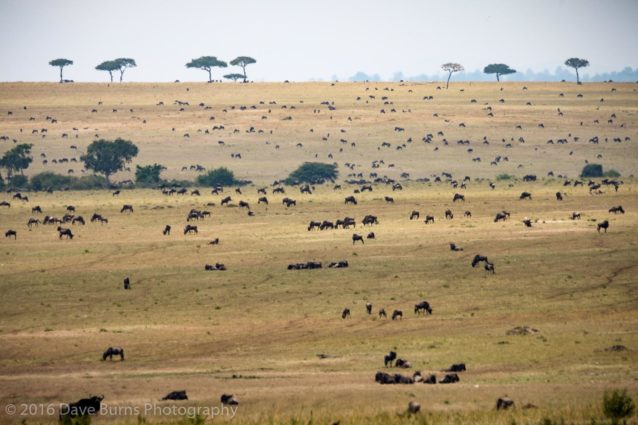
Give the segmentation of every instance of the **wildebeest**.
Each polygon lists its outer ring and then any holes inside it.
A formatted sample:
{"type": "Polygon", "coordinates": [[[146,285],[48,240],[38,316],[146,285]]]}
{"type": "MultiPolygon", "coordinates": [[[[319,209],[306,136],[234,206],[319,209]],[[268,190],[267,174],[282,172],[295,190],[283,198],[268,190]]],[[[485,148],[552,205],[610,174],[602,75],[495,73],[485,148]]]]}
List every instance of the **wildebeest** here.
{"type": "Polygon", "coordinates": [[[515,404],[513,400],[509,398],[505,397],[501,398],[498,398],[497,402],[496,403],[496,409],[499,410],[507,410],[507,409],[515,407],[515,404]]]}
{"type": "Polygon", "coordinates": [[[465,363],[461,363],[457,364],[452,364],[451,367],[443,371],[448,372],[461,372],[466,371],[466,367],[465,363]]]}
{"type": "Polygon", "coordinates": [[[432,309],[430,305],[427,301],[422,301],[414,305],[414,313],[417,314],[421,313],[425,314],[426,312],[431,315],[432,313],[432,309]]]}
{"type": "Polygon", "coordinates": [[[572,214],[570,218],[573,220],[580,219],[581,217],[581,213],[579,212],[572,212],[572,214]]]}
{"type": "Polygon", "coordinates": [[[556,192],[556,198],[558,201],[562,201],[563,200],[563,196],[561,192],[556,192]]]}
{"type": "Polygon", "coordinates": [[[225,271],[227,270],[225,265],[221,263],[216,263],[214,264],[205,264],[205,271],[225,271]]]}
{"type": "Polygon", "coordinates": [[[239,403],[237,399],[231,394],[222,394],[220,398],[221,403],[224,405],[238,405],[239,403]]]}
{"type": "Polygon", "coordinates": [[[425,384],[436,384],[437,382],[437,380],[436,375],[432,374],[431,374],[424,378],[423,378],[422,382],[425,384]]]}
{"type": "Polygon", "coordinates": [[[449,209],[447,209],[444,214],[445,214],[445,219],[453,219],[453,212],[449,209]]]}
{"type": "Polygon", "coordinates": [[[358,234],[353,234],[352,237],[353,245],[354,245],[356,241],[361,241],[362,244],[364,244],[364,240],[363,236],[362,236],[358,234]]]}
{"type": "Polygon", "coordinates": [[[411,220],[418,219],[420,218],[420,214],[419,211],[414,210],[411,212],[410,219],[411,220]]]}
{"type": "Polygon", "coordinates": [[[133,206],[129,204],[124,204],[120,212],[122,213],[127,212],[132,213],[134,212],[133,207],[133,206]]]}
{"type": "Polygon", "coordinates": [[[419,413],[421,409],[421,405],[418,403],[414,401],[410,401],[408,405],[408,413],[411,414],[415,414],[419,413]]]}
{"type": "Polygon", "coordinates": [[[42,210],[40,206],[37,206],[33,207],[31,211],[35,214],[36,213],[42,213],[42,210]]]}
{"type": "Polygon", "coordinates": [[[371,315],[372,311],[372,304],[370,303],[366,303],[366,311],[368,315],[371,315]]]}
{"type": "Polygon", "coordinates": [[[32,217],[31,219],[30,217],[27,223],[27,227],[28,226],[30,230],[33,225],[38,226],[40,222],[39,220],[32,217]]]}
{"type": "Polygon", "coordinates": [[[532,197],[531,193],[527,192],[522,192],[519,198],[521,200],[526,199],[531,200],[532,198],[532,197]]]}
{"type": "Polygon", "coordinates": [[[357,201],[355,197],[353,196],[349,196],[345,198],[345,204],[352,204],[357,205],[357,201]]]}
{"type": "Polygon", "coordinates": [[[394,199],[392,197],[386,196],[385,195],[384,199],[386,202],[387,203],[394,203],[394,199]]]}
{"type": "Polygon", "coordinates": [[[380,318],[382,317],[387,318],[387,314],[384,308],[381,308],[378,313],[378,317],[380,318]]]}
{"type": "Polygon", "coordinates": [[[456,192],[453,198],[453,202],[456,202],[457,200],[461,201],[465,201],[465,199],[464,195],[457,193],[456,192]]]}
{"type": "Polygon", "coordinates": [[[59,233],[59,239],[63,239],[61,238],[66,235],[67,239],[73,239],[74,236],[71,230],[67,228],[65,228],[58,226],[57,229],[59,233]]]}
{"type": "Polygon", "coordinates": [[[488,260],[489,259],[485,256],[484,256],[477,254],[473,259],[471,264],[473,268],[477,266],[479,262],[485,261],[486,263],[488,260]]]}
{"type": "Polygon", "coordinates": [[[296,206],[296,200],[294,200],[290,198],[286,197],[287,198],[282,199],[282,204],[286,204],[285,205],[287,208],[292,206],[296,206]]]}
{"type": "Polygon", "coordinates": [[[10,209],[11,205],[8,201],[1,201],[0,204],[0,206],[9,207],[10,209]]]}
{"type": "Polygon", "coordinates": [[[321,229],[321,223],[317,221],[310,221],[310,222],[308,226],[308,231],[310,231],[316,228],[319,229],[321,229]]]}
{"type": "Polygon", "coordinates": [[[532,223],[531,219],[526,218],[523,220],[522,221],[526,227],[530,227],[530,228],[532,227],[532,223]]]}
{"type": "Polygon", "coordinates": [[[120,192],[121,194],[120,190],[117,190],[113,192],[112,195],[113,196],[119,196],[120,192]]]}
{"type": "Polygon", "coordinates": [[[351,313],[349,308],[345,308],[342,312],[342,316],[341,314],[342,319],[345,319],[351,316],[351,313]]]}
{"type": "Polygon", "coordinates": [[[164,397],[160,400],[188,400],[187,393],[186,395],[186,390],[180,390],[178,391],[173,391],[169,393],[164,397]]]}
{"type": "Polygon", "coordinates": [[[185,226],[184,231],[184,235],[193,232],[197,234],[198,233],[198,229],[197,226],[188,224],[188,225],[185,226]]]}
{"type": "Polygon", "coordinates": [[[248,202],[241,200],[239,203],[239,208],[245,208],[250,209],[250,207],[248,203],[248,202]]]}
{"type": "Polygon", "coordinates": [[[432,223],[434,223],[435,219],[434,216],[430,215],[426,215],[425,224],[432,223]]]}
{"type": "Polygon", "coordinates": [[[625,212],[622,206],[618,205],[620,206],[616,206],[609,209],[608,212],[611,213],[617,214],[618,213],[624,214],[625,212]]]}
{"type": "Polygon", "coordinates": [[[495,274],[495,268],[494,264],[486,260],[484,266],[484,268],[486,272],[490,272],[493,274],[495,274]]]}
{"type": "Polygon", "coordinates": [[[99,396],[92,396],[88,398],[81,399],[76,402],[61,405],[59,417],[61,423],[65,417],[73,418],[88,415],[93,415],[99,413],[101,409],[101,403],[105,396],[101,395],[99,396]]]}
{"type": "Polygon", "coordinates": [[[347,260],[340,260],[342,261],[333,262],[329,263],[328,268],[348,268],[349,266],[349,264],[347,260]]]}
{"type": "Polygon", "coordinates": [[[471,218],[472,216],[472,215],[471,211],[467,210],[464,213],[464,217],[471,218]]]}
{"type": "Polygon", "coordinates": [[[226,196],[226,197],[222,199],[221,204],[222,206],[225,205],[229,204],[232,200],[233,199],[229,196],[226,196]]]}
{"type": "Polygon", "coordinates": [[[451,374],[446,374],[443,379],[438,382],[441,384],[449,384],[459,382],[460,380],[457,374],[455,373],[449,373],[451,374]]]}
{"type": "Polygon", "coordinates": [[[450,249],[452,251],[463,251],[463,248],[459,247],[454,243],[449,243],[450,249]]]}
{"type": "Polygon", "coordinates": [[[91,218],[90,221],[93,222],[98,221],[102,224],[104,224],[108,223],[108,219],[105,218],[99,214],[95,213],[94,213],[91,218]]]}
{"type": "Polygon", "coordinates": [[[219,245],[220,241],[219,238],[216,238],[212,240],[207,244],[212,245],[219,245]]]}
{"type": "Polygon", "coordinates": [[[76,210],[76,208],[74,206],[70,205],[65,207],[68,212],[75,212],[76,210]]]}
{"type": "Polygon", "coordinates": [[[265,203],[267,205],[268,205],[268,201],[267,197],[263,196],[265,197],[260,197],[258,200],[258,204],[265,203]]]}
{"type": "Polygon", "coordinates": [[[371,215],[367,215],[363,218],[362,223],[364,225],[366,225],[379,224],[378,219],[376,216],[371,215]]]}
{"type": "Polygon", "coordinates": [[[11,238],[9,237],[13,236],[14,240],[17,239],[17,232],[14,230],[10,229],[5,232],[5,238],[11,238]]]}
{"type": "Polygon", "coordinates": [[[391,351],[386,355],[384,357],[384,361],[385,367],[390,367],[393,365],[392,364],[397,357],[397,355],[395,351],[391,351]]]}
{"type": "Polygon", "coordinates": [[[403,317],[403,312],[400,310],[394,310],[392,316],[392,320],[396,320],[400,318],[401,320],[403,317]]]}
{"type": "Polygon", "coordinates": [[[495,217],[494,222],[505,221],[510,215],[508,212],[504,211],[500,212],[498,212],[495,217]]]}
{"type": "Polygon", "coordinates": [[[375,233],[373,232],[369,232],[366,237],[368,239],[375,239],[376,237],[375,233]]]}
{"type": "Polygon", "coordinates": [[[124,361],[125,357],[124,356],[124,349],[120,347],[108,347],[106,351],[102,355],[104,362],[108,357],[110,361],[111,359],[112,361],[113,356],[120,356],[120,361],[124,361]]]}
{"type": "Polygon", "coordinates": [[[600,230],[603,228],[606,234],[608,227],[609,229],[609,224],[608,220],[604,220],[602,223],[598,223],[597,226],[597,230],[600,234],[600,230]]]}
{"type": "Polygon", "coordinates": [[[166,225],[163,231],[163,235],[170,235],[171,230],[171,226],[170,225],[166,225]]]}
{"type": "Polygon", "coordinates": [[[73,217],[71,221],[72,224],[78,224],[85,225],[85,221],[83,217],[81,216],[75,216],[77,217],[73,217]]]}

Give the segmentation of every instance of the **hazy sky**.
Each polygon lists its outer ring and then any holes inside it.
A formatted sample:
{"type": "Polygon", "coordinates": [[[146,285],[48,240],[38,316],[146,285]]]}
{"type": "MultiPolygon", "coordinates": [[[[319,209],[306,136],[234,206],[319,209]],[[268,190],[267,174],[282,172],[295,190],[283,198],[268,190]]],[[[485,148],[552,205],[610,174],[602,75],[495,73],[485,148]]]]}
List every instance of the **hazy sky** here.
{"type": "MultiPolygon", "coordinates": [[[[139,67],[127,71],[125,81],[196,81],[205,79],[205,72],[185,68],[184,64],[194,57],[209,55],[228,61],[239,55],[253,56],[259,62],[248,69],[249,78],[258,81],[329,79],[335,75],[344,80],[358,71],[377,73],[388,79],[397,71],[410,75],[439,73],[441,63],[452,61],[462,63],[467,70],[482,69],[487,63],[504,62],[517,69],[553,70],[571,56],[587,58],[592,65],[584,73],[618,70],[626,66],[638,67],[638,0],[338,0],[157,0],[0,0],[0,57],[4,60],[0,70],[0,81],[55,81],[58,72],[47,64],[49,60],[60,57],[72,59],[76,64],[65,69],[65,77],[79,81],[106,81],[109,74],[93,69],[104,60],[122,57],[135,58],[139,67]]],[[[215,77],[238,70],[230,68],[215,71],[215,77]]]]}

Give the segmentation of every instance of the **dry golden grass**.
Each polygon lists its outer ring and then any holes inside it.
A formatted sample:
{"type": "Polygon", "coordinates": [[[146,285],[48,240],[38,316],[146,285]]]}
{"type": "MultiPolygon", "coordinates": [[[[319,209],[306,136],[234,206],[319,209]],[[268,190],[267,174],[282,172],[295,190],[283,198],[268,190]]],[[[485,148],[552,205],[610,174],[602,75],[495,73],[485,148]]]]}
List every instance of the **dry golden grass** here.
{"type": "MultiPolygon", "coordinates": [[[[270,206],[258,205],[255,185],[232,197],[248,201],[257,215],[248,218],[244,209],[219,206],[220,197],[203,190],[201,197],[168,197],[151,190],[126,190],[117,198],[106,192],[29,193],[30,202],[0,209],[0,230],[18,229],[17,240],[0,240],[0,404],[68,402],[91,393],[103,393],[108,406],[138,406],[157,400],[171,390],[186,389],[191,400],[183,405],[216,406],[222,392],[234,393],[241,401],[235,423],[293,423],[314,418],[314,423],[428,423],[537,424],[544,416],[581,424],[602,416],[600,402],[605,389],[627,388],[635,399],[638,391],[637,183],[626,177],[618,193],[606,188],[603,195],[589,195],[586,187],[562,187],[562,180],[498,182],[495,190],[475,178],[467,185],[465,204],[451,202],[456,190],[446,183],[405,183],[403,192],[379,184],[372,193],[357,194],[359,206],[345,206],[342,199],[357,187],[346,184],[340,192],[326,186],[307,196],[290,187],[285,195],[268,195],[270,206]],[[459,361],[469,365],[459,384],[382,386],[374,382],[374,372],[383,369],[383,355],[394,348],[418,370],[434,373],[459,361]],[[25,227],[36,203],[48,214],[61,216],[70,203],[86,218],[96,211],[109,218],[109,225],[73,226],[76,238],[60,241],[53,226],[25,227]],[[308,221],[353,216],[359,221],[366,214],[377,214],[376,240],[352,246],[352,230],[307,232],[308,221]],[[314,260],[326,262],[347,259],[351,268],[287,272],[288,263],[314,260]],[[199,235],[180,234],[190,208],[210,208],[212,217],[199,223],[199,235]],[[365,302],[387,310],[402,309],[406,318],[395,322],[365,315],[365,302]],[[486,254],[497,266],[495,276],[469,266],[474,253],[486,254]],[[100,353],[111,344],[126,347],[127,361],[101,362],[100,353]],[[520,408],[504,414],[493,411],[496,398],[508,394],[520,408]],[[420,401],[426,414],[421,418],[399,418],[410,400],[420,401]],[[411,306],[424,298],[435,308],[432,317],[414,317],[411,306]],[[507,330],[524,324],[540,330],[538,335],[507,336],[507,330]],[[512,212],[512,220],[494,224],[493,215],[504,208],[512,212]],[[224,262],[226,272],[203,272],[204,263],[224,262]],[[597,234],[594,220],[610,219],[609,233],[597,234]],[[286,195],[298,200],[298,206],[286,210],[280,201],[286,195]],[[628,213],[612,216],[606,210],[620,204],[628,213]],[[131,216],[118,213],[126,202],[136,207],[131,216]],[[615,343],[627,346],[628,352],[604,351],[615,343]],[[422,220],[427,212],[436,215],[436,224],[425,225],[422,220]],[[526,216],[539,221],[529,230],[520,221],[526,216]],[[517,200],[523,189],[533,193],[533,201],[517,200]],[[123,277],[131,276],[132,291],[120,288],[123,277]],[[422,213],[421,221],[407,220],[414,208],[422,213]],[[352,309],[352,319],[339,318],[344,306],[352,309]],[[173,236],[162,236],[164,224],[173,224],[173,236]],[[571,211],[582,211],[582,221],[568,220],[571,211]],[[448,242],[457,242],[465,251],[450,252],[448,242]],[[454,220],[442,219],[447,207],[455,212],[454,220]],[[562,203],[553,198],[558,190],[568,194],[562,203]],[[524,403],[534,403],[539,409],[520,410],[524,403]],[[395,196],[394,205],[383,202],[383,195],[395,196]],[[473,218],[462,218],[464,210],[472,210],[473,218]],[[206,244],[217,236],[221,245],[206,244]],[[319,360],[319,352],[335,357],[319,360]]],[[[92,140],[93,130],[66,142],[51,129],[46,139],[30,135],[23,115],[52,115],[60,120],[60,131],[88,126],[107,138],[122,136],[140,145],[139,163],[160,162],[169,165],[168,177],[193,178],[179,169],[185,164],[226,165],[260,185],[282,177],[304,161],[333,152],[336,161],[362,164],[358,172],[395,176],[406,170],[414,178],[450,170],[455,176],[492,177],[501,173],[545,175],[549,169],[576,177],[584,162],[601,152],[604,165],[634,174],[636,154],[635,142],[587,144],[590,136],[635,137],[636,106],[633,85],[591,85],[530,85],[526,92],[519,85],[465,84],[465,92],[436,90],[432,85],[377,84],[376,103],[356,106],[355,97],[370,94],[362,84],[218,85],[18,85],[0,84],[0,112],[9,109],[15,114],[2,117],[0,133],[36,143],[35,153],[46,151],[50,158],[76,155],[67,146],[76,142],[80,151],[92,140]],[[220,112],[222,106],[257,104],[259,100],[276,100],[271,119],[260,121],[262,111],[220,112]],[[384,94],[413,113],[379,115],[379,100],[384,94]],[[227,128],[223,136],[198,135],[212,113],[227,128]],[[527,143],[504,149],[499,137],[518,137],[514,125],[521,122],[527,143]],[[414,142],[402,151],[375,149],[385,139],[394,145],[412,135],[414,142]],[[581,142],[547,146],[544,139],[565,137],[570,131],[581,135],[581,142]],[[323,106],[318,122],[312,113],[321,100],[335,100],[334,119],[323,106]],[[443,129],[450,145],[444,147],[439,136],[428,146],[419,137],[443,129]],[[358,143],[354,152],[337,153],[341,136],[358,143]],[[169,104],[176,98],[192,102],[184,117],[169,104]],[[370,170],[369,161],[382,158],[398,167],[370,170]],[[465,129],[433,119],[433,112],[467,124],[465,129]],[[494,127],[481,109],[488,99],[495,107],[494,127]],[[274,131],[272,136],[244,134],[249,125],[274,131]],[[467,137],[478,152],[467,154],[455,141],[467,137]],[[494,167],[486,160],[500,152],[511,160],[494,167]],[[149,122],[146,127],[124,114],[130,107],[149,122]],[[614,109],[619,118],[613,126],[602,120],[614,109]],[[339,132],[350,114],[354,121],[343,136],[339,132]],[[213,105],[213,111],[198,111],[198,101],[213,105]],[[97,115],[89,112],[100,98],[104,103],[97,115]],[[430,104],[420,100],[428,91],[436,97],[430,104]],[[242,152],[243,160],[230,160],[229,152],[242,152]],[[280,110],[280,105],[295,103],[297,110],[280,110]],[[529,111],[525,98],[544,112],[529,111]],[[479,145],[484,134],[493,142],[490,146],[479,145]],[[161,99],[167,104],[163,113],[154,104],[161,99]],[[564,111],[563,122],[555,113],[556,104],[564,111]],[[187,131],[193,136],[187,142],[177,136],[187,131]],[[394,134],[394,125],[405,127],[407,132],[394,134]],[[475,154],[484,157],[481,164],[470,161],[475,154]],[[274,118],[293,114],[292,122],[274,118]],[[233,146],[217,147],[218,138],[233,146]],[[330,131],[329,144],[319,137],[330,131]],[[544,121],[545,134],[534,123],[544,121]]],[[[102,416],[98,422],[137,422],[137,417],[102,416]]],[[[148,415],[148,422],[169,423],[180,419],[148,415]]],[[[17,423],[23,418],[2,413],[0,422],[17,423]]],[[[37,415],[27,422],[51,422],[57,418],[37,415]]]]}

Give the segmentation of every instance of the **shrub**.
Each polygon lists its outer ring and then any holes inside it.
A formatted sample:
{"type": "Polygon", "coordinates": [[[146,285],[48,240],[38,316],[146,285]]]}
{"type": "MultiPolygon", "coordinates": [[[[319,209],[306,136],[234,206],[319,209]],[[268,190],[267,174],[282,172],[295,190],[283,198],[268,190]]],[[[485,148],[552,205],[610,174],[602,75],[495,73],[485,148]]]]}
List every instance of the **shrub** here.
{"type": "Polygon", "coordinates": [[[160,176],[161,172],[167,169],[163,165],[155,163],[152,165],[141,166],[137,165],[135,175],[136,185],[144,187],[155,187],[163,183],[163,182],[160,176]]]}
{"type": "Polygon", "coordinates": [[[0,177],[0,192],[2,189],[3,191],[5,187],[5,183],[1,175],[0,177]]]}
{"type": "Polygon", "coordinates": [[[514,178],[515,177],[509,174],[503,173],[505,174],[500,174],[496,177],[497,181],[510,180],[514,178]]]}
{"type": "Polygon", "coordinates": [[[107,186],[107,182],[104,177],[93,175],[78,177],[69,176],[58,174],[51,172],[42,172],[31,177],[31,181],[30,184],[32,189],[37,191],[44,190],[65,190],[69,189],[76,190],[84,190],[101,189],[107,186]]]}
{"type": "Polygon", "coordinates": [[[581,176],[584,178],[601,177],[603,176],[603,169],[602,165],[598,164],[588,164],[582,169],[581,176]]]}
{"type": "Polygon", "coordinates": [[[204,186],[208,186],[212,187],[217,186],[229,186],[240,183],[235,180],[234,173],[225,167],[221,167],[210,171],[206,174],[198,176],[197,179],[197,183],[204,186]]]}
{"type": "Polygon", "coordinates": [[[314,163],[306,162],[289,175],[289,176],[286,180],[286,184],[296,184],[300,183],[319,184],[328,181],[334,181],[338,175],[337,166],[334,164],[319,163],[313,162],[314,163]]]}
{"type": "Polygon", "coordinates": [[[635,412],[635,404],[629,395],[628,395],[626,390],[615,390],[610,393],[606,392],[603,398],[603,411],[606,417],[611,418],[613,422],[618,419],[629,417],[635,412]]]}
{"type": "Polygon", "coordinates": [[[28,179],[26,176],[22,175],[13,175],[8,183],[8,187],[15,189],[24,189],[28,188],[28,179]]]}
{"type": "Polygon", "coordinates": [[[616,178],[621,177],[621,173],[614,169],[611,169],[603,173],[604,177],[616,178]]]}

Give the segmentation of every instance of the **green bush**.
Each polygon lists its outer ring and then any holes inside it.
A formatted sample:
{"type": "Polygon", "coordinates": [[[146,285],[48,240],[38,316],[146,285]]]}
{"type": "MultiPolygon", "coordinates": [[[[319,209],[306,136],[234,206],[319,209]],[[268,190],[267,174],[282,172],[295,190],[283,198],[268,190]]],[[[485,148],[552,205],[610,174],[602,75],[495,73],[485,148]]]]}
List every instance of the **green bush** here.
{"type": "Polygon", "coordinates": [[[311,162],[306,162],[289,175],[289,176],[286,180],[286,184],[296,184],[300,183],[319,184],[329,181],[334,181],[338,175],[337,166],[333,164],[311,162]]]}
{"type": "Polygon", "coordinates": [[[585,178],[602,177],[603,175],[603,169],[602,165],[598,164],[588,164],[582,169],[581,176],[581,177],[585,178]]]}
{"type": "Polygon", "coordinates": [[[210,171],[206,174],[198,176],[197,179],[197,183],[203,186],[207,186],[211,187],[218,186],[231,186],[241,183],[235,180],[234,173],[225,167],[221,167],[210,171]]]}
{"type": "Polygon", "coordinates": [[[27,189],[28,187],[28,179],[26,176],[22,175],[13,175],[8,183],[8,187],[15,189],[27,189]]]}
{"type": "Polygon", "coordinates": [[[628,394],[626,390],[615,390],[610,393],[606,392],[603,398],[603,411],[606,417],[610,418],[614,422],[618,419],[629,417],[635,412],[635,403],[628,394]]]}
{"type": "Polygon", "coordinates": [[[141,166],[137,165],[136,168],[135,177],[136,185],[142,187],[156,187],[163,183],[163,181],[160,176],[161,172],[167,168],[162,165],[155,163],[153,165],[141,166]]]}
{"type": "Polygon", "coordinates": [[[50,172],[42,172],[31,177],[31,189],[39,191],[44,190],[84,190],[101,189],[108,186],[105,178],[101,176],[92,175],[80,177],[67,176],[50,172]]]}
{"type": "Polygon", "coordinates": [[[621,173],[614,169],[611,169],[603,173],[604,177],[616,178],[621,177],[621,173]]]}
{"type": "Polygon", "coordinates": [[[500,174],[496,177],[497,181],[509,180],[514,179],[514,176],[509,174],[503,173],[505,174],[500,174]]]}
{"type": "Polygon", "coordinates": [[[1,175],[0,176],[0,190],[4,190],[5,188],[5,183],[1,175]]]}

